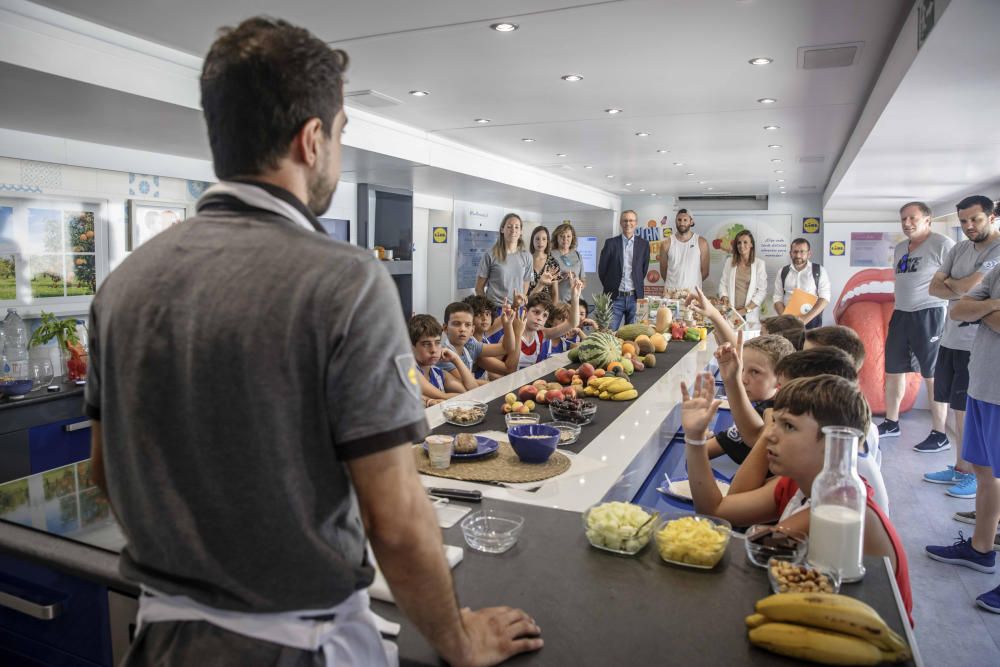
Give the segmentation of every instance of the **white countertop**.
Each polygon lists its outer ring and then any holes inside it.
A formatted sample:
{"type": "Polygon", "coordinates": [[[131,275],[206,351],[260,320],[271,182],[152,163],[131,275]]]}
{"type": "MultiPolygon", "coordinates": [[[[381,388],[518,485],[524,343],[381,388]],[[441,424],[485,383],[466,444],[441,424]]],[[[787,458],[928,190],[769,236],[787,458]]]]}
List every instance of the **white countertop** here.
{"type": "MultiPolygon", "coordinates": [[[[581,512],[593,505],[606,500],[631,500],[680,426],[678,406],[680,402],[680,380],[686,380],[690,383],[696,374],[714,362],[715,341],[711,336],[684,356],[651,387],[639,395],[624,413],[607,427],[578,455],[602,462],[602,468],[584,474],[558,478],[545,482],[535,492],[423,475],[422,480],[426,487],[443,487],[481,490],[484,497],[581,512]]],[[[490,401],[569,364],[567,354],[563,353],[462,395],[458,400],[490,401]]],[[[427,408],[426,415],[432,429],[444,423],[441,405],[427,408]]]]}

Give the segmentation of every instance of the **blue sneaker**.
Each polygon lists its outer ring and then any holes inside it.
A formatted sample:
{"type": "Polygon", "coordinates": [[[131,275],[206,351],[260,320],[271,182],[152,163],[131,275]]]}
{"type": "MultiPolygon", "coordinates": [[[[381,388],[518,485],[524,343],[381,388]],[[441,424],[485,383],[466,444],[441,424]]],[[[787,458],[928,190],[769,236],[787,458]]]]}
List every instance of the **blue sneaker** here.
{"type": "Polygon", "coordinates": [[[1000,585],[998,587],[977,597],[976,602],[978,606],[992,613],[1000,614],[1000,585]]]}
{"type": "Polygon", "coordinates": [[[928,546],[924,548],[929,557],[940,562],[965,566],[983,573],[994,573],[995,569],[996,552],[992,551],[984,554],[977,551],[971,546],[971,539],[965,539],[963,534],[959,531],[959,539],[951,546],[928,546]]]}
{"type": "Polygon", "coordinates": [[[976,497],[977,489],[977,481],[974,474],[966,474],[954,485],[946,490],[946,494],[952,497],[964,499],[972,499],[976,497]]]}
{"type": "Polygon", "coordinates": [[[952,485],[960,483],[963,473],[957,472],[954,466],[948,464],[947,469],[935,472],[927,473],[923,474],[923,480],[931,483],[940,484],[947,484],[952,485]]]}

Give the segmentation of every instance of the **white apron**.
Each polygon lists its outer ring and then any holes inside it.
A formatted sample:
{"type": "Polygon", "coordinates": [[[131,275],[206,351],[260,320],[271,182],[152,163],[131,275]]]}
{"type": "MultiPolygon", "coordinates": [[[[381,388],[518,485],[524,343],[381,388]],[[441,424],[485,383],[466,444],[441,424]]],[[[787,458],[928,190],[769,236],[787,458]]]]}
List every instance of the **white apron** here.
{"type": "Polygon", "coordinates": [[[358,591],[332,609],[295,611],[272,613],[249,613],[215,609],[201,604],[186,596],[175,596],[160,594],[144,587],[138,603],[137,633],[145,623],[168,622],[203,621],[237,634],[305,651],[323,651],[326,667],[398,667],[398,646],[381,638],[378,622],[388,625],[385,629],[388,633],[398,633],[399,626],[379,618],[369,608],[370,600],[367,590],[358,591]],[[315,620],[309,617],[324,617],[335,614],[333,620],[315,620]]]}

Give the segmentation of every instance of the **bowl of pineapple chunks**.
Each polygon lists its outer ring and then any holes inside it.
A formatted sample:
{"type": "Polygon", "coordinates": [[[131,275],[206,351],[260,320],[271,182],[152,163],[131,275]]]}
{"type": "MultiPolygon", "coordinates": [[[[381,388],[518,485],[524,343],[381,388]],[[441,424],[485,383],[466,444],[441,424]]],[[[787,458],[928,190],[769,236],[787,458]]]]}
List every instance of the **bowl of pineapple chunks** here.
{"type": "Polygon", "coordinates": [[[720,561],[726,550],[732,533],[732,526],[728,521],[715,517],[690,513],[684,514],[678,513],[664,516],[664,520],[656,528],[655,537],[658,553],[664,562],[683,566],[704,569],[711,569],[720,561]]]}

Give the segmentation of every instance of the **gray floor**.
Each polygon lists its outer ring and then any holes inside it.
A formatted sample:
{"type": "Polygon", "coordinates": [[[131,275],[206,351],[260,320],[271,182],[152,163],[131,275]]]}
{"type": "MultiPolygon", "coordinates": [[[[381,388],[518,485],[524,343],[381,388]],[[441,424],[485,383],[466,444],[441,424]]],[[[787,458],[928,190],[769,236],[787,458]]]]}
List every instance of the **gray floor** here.
{"type": "Polygon", "coordinates": [[[1000,585],[1000,574],[984,574],[966,568],[936,562],[925,556],[924,547],[929,544],[952,544],[961,530],[966,538],[971,536],[973,526],[953,521],[953,512],[974,510],[974,501],[951,498],[943,493],[947,487],[922,481],[923,472],[941,469],[953,462],[954,451],[923,455],[912,450],[912,446],[926,437],[930,427],[929,412],[915,409],[901,418],[903,434],[897,438],[885,439],[882,444],[883,456],[882,470],[890,500],[890,516],[904,543],[908,558],[914,602],[915,633],[925,664],[929,666],[968,667],[1000,666],[1000,615],[987,613],[975,606],[975,596],[1000,585]]]}

